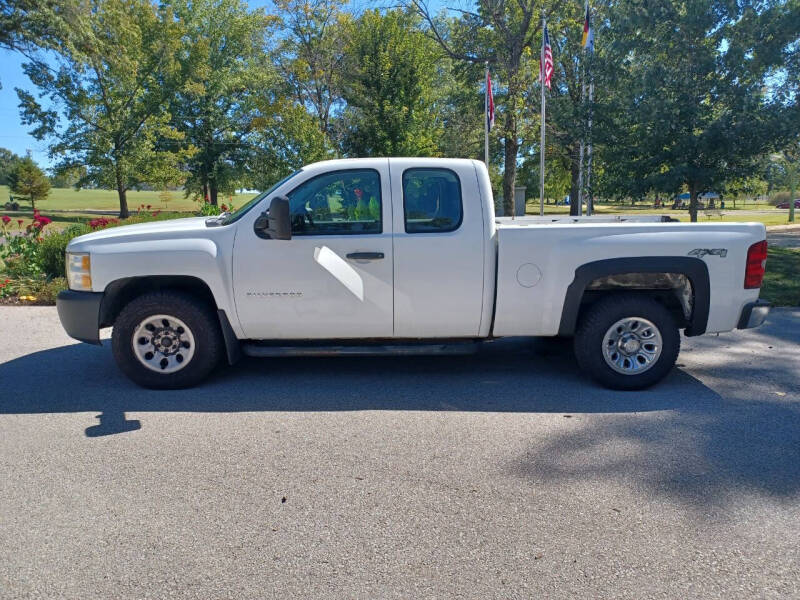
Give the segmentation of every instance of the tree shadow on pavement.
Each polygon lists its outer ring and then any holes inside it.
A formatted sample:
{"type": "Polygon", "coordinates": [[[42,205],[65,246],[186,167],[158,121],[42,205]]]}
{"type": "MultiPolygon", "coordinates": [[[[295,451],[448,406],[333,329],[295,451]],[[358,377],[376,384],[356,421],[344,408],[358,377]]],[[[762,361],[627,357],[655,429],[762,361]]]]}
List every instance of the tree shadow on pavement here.
{"type": "MultiPolygon", "coordinates": [[[[747,489],[783,498],[800,492],[800,411],[796,402],[774,398],[736,400],[735,394],[725,398],[679,368],[657,386],[641,392],[616,392],[600,388],[578,373],[567,345],[546,340],[516,340],[492,342],[477,355],[456,357],[292,358],[268,360],[247,359],[232,368],[223,368],[205,384],[190,390],[154,391],[139,388],[120,375],[107,348],[76,344],[35,353],[0,364],[0,381],[4,382],[0,414],[99,412],[100,423],[86,428],[87,437],[137,430],[142,425],[125,417],[126,412],[352,411],[357,410],[466,411],[570,414],[575,428],[532,441],[529,451],[509,465],[513,474],[531,479],[634,480],[658,493],[696,503],[723,502],[727,493],[747,489]],[[583,424],[582,415],[596,415],[583,424]]],[[[782,366],[767,363],[753,367],[753,377],[767,377],[782,366]]],[[[718,376],[735,366],[717,365],[718,376]]]]}
{"type": "Polygon", "coordinates": [[[252,411],[445,410],[504,412],[633,412],[675,409],[689,402],[688,396],[715,396],[713,392],[683,372],[676,372],[655,388],[637,393],[614,392],[600,388],[579,373],[567,345],[519,339],[493,343],[476,355],[429,357],[360,357],[245,359],[233,367],[222,367],[213,377],[194,389],[159,391],[140,389],[120,374],[107,348],[76,344],[34,353],[0,364],[0,377],[7,393],[0,400],[0,414],[49,413],[120,410],[125,411],[168,411],[225,412],[252,411]],[[44,378],[31,373],[47,373],[44,378]]]}
{"type": "Polygon", "coordinates": [[[704,386],[683,382],[678,393],[685,395],[685,401],[676,403],[672,410],[646,415],[620,415],[592,420],[581,427],[555,433],[530,445],[529,450],[509,467],[514,474],[536,481],[576,481],[587,482],[632,481],[644,489],[676,499],[703,511],[728,502],[742,493],[758,493],[778,500],[795,499],[800,493],[800,345],[800,311],[784,310],[763,327],[753,331],[736,331],[715,337],[707,336],[695,339],[678,360],[690,363],[692,372],[714,387],[716,393],[704,386]]]}

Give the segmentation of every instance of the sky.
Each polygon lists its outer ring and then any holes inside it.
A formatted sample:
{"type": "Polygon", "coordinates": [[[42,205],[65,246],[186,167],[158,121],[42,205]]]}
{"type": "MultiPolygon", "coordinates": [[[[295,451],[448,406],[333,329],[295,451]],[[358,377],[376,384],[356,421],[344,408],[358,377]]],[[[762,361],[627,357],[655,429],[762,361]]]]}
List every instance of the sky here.
{"type": "MultiPolygon", "coordinates": [[[[25,60],[21,54],[0,48],[0,130],[0,146],[8,149],[21,156],[30,151],[35,161],[42,167],[50,167],[55,163],[48,156],[46,141],[38,141],[27,133],[32,128],[21,124],[18,106],[19,102],[15,89],[19,87],[35,94],[35,90],[21,68],[25,60]]],[[[351,5],[354,9],[389,6],[395,3],[390,0],[352,0],[351,5]]],[[[467,5],[472,4],[471,0],[430,0],[428,4],[435,11],[444,5],[463,8],[467,5]]],[[[264,7],[268,9],[271,5],[270,0],[249,0],[248,4],[253,8],[264,7]]]]}

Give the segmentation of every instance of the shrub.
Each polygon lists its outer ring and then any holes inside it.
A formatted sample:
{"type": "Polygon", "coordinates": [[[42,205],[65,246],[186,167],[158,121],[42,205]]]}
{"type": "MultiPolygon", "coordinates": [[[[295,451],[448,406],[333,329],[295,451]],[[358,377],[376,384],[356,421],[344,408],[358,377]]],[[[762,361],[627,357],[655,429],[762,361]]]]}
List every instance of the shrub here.
{"type": "Polygon", "coordinates": [[[35,210],[33,222],[24,230],[19,232],[11,232],[10,227],[11,219],[5,216],[0,220],[0,237],[5,237],[5,243],[0,246],[0,257],[5,265],[5,273],[12,278],[31,277],[39,275],[41,271],[39,260],[39,247],[42,240],[43,229],[52,222],[49,218],[42,216],[35,210]]]}
{"type": "Polygon", "coordinates": [[[771,195],[769,200],[772,205],[776,205],[785,202],[789,202],[790,198],[790,191],[780,191],[771,195]]]}
{"type": "Polygon", "coordinates": [[[92,228],[88,225],[78,225],[73,225],[60,232],[55,232],[48,235],[44,236],[39,244],[37,255],[37,261],[42,272],[49,277],[60,277],[64,275],[65,271],[65,255],[66,247],[72,238],[91,232],[92,228]]]}
{"type": "Polygon", "coordinates": [[[205,203],[201,205],[200,210],[201,215],[206,216],[213,216],[221,214],[222,210],[219,206],[209,203],[205,203]]]}
{"type": "Polygon", "coordinates": [[[43,234],[44,228],[52,222],[49,218],[42,216],[36,211],[33,223],[26,228],[22,228],[21,223],[14,227],[12,219],[0,217],[0,298],[18,297],[20,302],[36,304],[53,304],[59,291],[66,289],[65,270],[65,257],[66,247],[73,238],[101,229],[124,225],[178,218],[186,215],[157,212],[136,214],[124,221],[112,218],[97,218],[88,223],[71,225],[62,231],[43,234]]]}

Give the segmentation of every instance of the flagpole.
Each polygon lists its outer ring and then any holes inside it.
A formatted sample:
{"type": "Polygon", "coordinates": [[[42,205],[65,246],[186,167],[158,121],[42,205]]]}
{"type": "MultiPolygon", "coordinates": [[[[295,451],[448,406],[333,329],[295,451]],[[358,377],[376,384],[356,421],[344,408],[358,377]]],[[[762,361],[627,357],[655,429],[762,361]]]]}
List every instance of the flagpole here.
{"type": "MultiPolygon", "coordinates": [[[[581,130],[581,137],[579,147],[579,162],[578,185],[578,216],[581,216],[583,211],[583,199],[584,177],[585,130],[582,123],[581,130]]],[[[584,79],[581,90],[581,108],[583,109],[585,101],[586,91],[586,84],[584,79]]]]}
{"type": "Polygon", "coordinates": [[[587,21],[589,25],[589,30],[585,52],[587,58],[585,78],[589,80],[588,107],[587,140],[588,145],[587,150],[587,159],[585,185],[587,194],[586,203],[586,215],[591,216],[593,212],[593,197],[591,184],[592,164],[592,149],[593,100],[594,90],[593,71],[594,45],[594,31],[591,27],[588,0],[587,1],[587,21]]]}
{"type": "Polygon", "coordinates": [[[485,163],[488,172],[489,164],[489,133],[488,100],[488,90],[489,72],[488,63],[487,61],[485,72],[485,95],[484,118],[485,148],[485,163]]]}
{"type": "Polygon", "coordinates": [[[587,215],[591,215],[593,211],[593,199],[591,183],[592,163],[592,109],[594,86],[593,80],[590,80],[589,87],[589,94],[588,98],[589,104],[588,131],[587,163],[586,174],[586,182],[587,198],[586,203],[587,215]]]}
{"type": "Polygon", "coordinates": [[[540,216],[544,216],[544,206],[545,154],[545,118],[546,114],[545,95],[544,89],[545,85],[544,50],[544,35],[546,27],[546,22],[544,12],[542,13],[542,21],[543,25],[542,29],[543,35],[540,53],[540,72],[541,94],[541,119],[540,154],[540,216]]]}

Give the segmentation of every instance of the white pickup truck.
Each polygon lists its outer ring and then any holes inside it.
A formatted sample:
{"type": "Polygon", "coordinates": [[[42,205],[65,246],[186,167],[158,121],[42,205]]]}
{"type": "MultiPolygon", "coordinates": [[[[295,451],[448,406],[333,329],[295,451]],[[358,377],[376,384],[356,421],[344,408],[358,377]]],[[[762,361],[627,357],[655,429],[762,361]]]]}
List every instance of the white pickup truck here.
{"type": "Polygon", "coordinates": [[[578,364],[602,384],[619,389],[638,389],[655,383],[671,370],[679,352],[681,328],[689,336],[761,325],[770,307],[758,299],[766,258],[765,227],[756,223],[681,224],[659,218],[497,218],[487,170],[481,161],[453,159],[385,158],[326,161],[302,168],[232,213],[210,218],[189,218],[113,228],[78,237],[67,248],[68,291],[60,293],[57,312],[69,336],[99,345],[99,328],[113,326],[112,350],[119,367],[137,384],[155,389],[194,386],[224,359],[233,364],[241,354],[266,357],[343,354],[467,352],[481,341],[504,336],[572,336],[578,364]]]}

